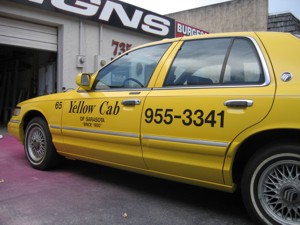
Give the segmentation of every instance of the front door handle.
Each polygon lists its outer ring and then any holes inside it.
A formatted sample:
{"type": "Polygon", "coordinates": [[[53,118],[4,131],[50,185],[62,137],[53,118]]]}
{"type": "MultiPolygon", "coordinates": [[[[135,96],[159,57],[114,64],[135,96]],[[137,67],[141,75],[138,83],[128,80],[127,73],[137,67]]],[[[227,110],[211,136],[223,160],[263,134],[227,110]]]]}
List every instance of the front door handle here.
{"type": "Polygon", "coordinates": [[[136,99],[130,99],[128,100],[124,100],[123,99],[122,104],[128,106],[140,105],[141,101],[142,100],[136,99]]]}
{"type": "Polygon", "coordinates": [[[253,100],[228,100],[224,102],[224,105],[228,107],[241,107],[243,108],[247,107],[251,107],[253,104],[253,100]]]}

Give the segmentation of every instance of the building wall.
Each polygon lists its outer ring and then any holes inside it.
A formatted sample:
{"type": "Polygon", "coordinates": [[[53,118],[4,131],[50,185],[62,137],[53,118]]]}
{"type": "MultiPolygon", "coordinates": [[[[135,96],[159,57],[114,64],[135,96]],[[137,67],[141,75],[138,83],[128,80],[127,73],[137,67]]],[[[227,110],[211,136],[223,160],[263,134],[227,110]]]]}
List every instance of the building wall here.
{"type": "MultiPolygon", "coordinates": [[[[100,68],[100,62],[104,60],[107,62],[121,53],[122,47],[128,46],[134,47],[141,44],[157,40],[160,38],[103,24],[99,22],[83,19],[65,14],[41,9],[21,4],[8,1],[0,1],[0,15],[10,18],[54,27],[58,29],[57,70],[57,89],[59,93],[64,88],[76,88],[75,79],[76,75],[81,72],[93,72],[100,68]]],[[[263,30],[267,30],[268,0],[233,0],[233,1],[176,13],[168,15],[178,21],[207,31],[211,33],[217,32],[234,31],[263,30]]]]}
{"type": "Polygon", "coordinates": [[[204,30],[210,33],[226,32],[245,31],[249,31],[253,30],[258,31],[267,31],[268,11],[268,0],[232,0],[232,1],[189,10],[179,12],[166,15],[176,20],[204,30]]]}
{"type": "Polygon", "coordinates": [[[100,61],[104,60],[107,62],[121,53],[120,47],[118,47],[117,55],[113,54],[116,46],[112,45],[112,41],[114,40],[120,43],[128,44],[134,47],[152,41],[158,40],[159,38],[146,35],[131,31],[118,28],[88,20],[81,19],[81,18],[44,10],[8,1],[0,1],[0,15],[10,18],[54,27],[58,28],[58,57],[57,62],[58,84],[58,92],[62,92],[63,88],[76,88],[75,79],[76,75],[81,72],[93,72],[100,68],[100,61]],[[79,63],[78,60],[81,55],[84,59],[84,63],[79,63]]]}

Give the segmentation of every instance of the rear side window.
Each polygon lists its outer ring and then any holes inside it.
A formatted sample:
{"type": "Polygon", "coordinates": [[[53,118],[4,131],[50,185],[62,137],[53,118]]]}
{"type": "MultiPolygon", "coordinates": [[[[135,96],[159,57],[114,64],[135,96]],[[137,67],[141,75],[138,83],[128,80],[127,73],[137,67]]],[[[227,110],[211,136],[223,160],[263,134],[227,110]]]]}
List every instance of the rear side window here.
{"type": "Polygon", "coordinates": [[[252,42],[245,38],[217,38],[213,39],[209,39],[186,41],[182,46],[172,64],[165,81],[164,86],[184,86],[219,85],[230,85],[259,84],[264,82],[261,64],[254,46],[252,42]]]}
{"type": "Polygon", "coordinates": [[[245,39],[235,39],[231,48],[231,49],[226,66],[223,82],[221,83],[230,84],[259,84],[264,82],[264,78],[262,68],[256,50],[253,45],[249,40],[245,39]]]}
{"type": "Polygon", "coordinates": [[[171,44],[167,42],[167,44],[156,45],[143,48],[132,51],[124,55],[113,62],[109,64],[101,70],[98,73],[94,87],[95,90],[102,90],[114,88],[137,88],[146,87],[158,63],[165,52],[171,44]]]}

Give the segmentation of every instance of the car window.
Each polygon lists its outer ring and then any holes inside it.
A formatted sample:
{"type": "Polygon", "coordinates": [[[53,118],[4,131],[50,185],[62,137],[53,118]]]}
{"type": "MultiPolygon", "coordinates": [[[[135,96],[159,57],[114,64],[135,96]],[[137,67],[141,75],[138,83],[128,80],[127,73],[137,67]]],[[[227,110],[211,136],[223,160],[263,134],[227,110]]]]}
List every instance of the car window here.
{"type": "Polygon", "coordinates": [[[263,71],[260,62],[259,58],[253,45],[248,39],[235,39],[232,46],[227,62],[224,76],[223,83],[228,84],[256,84],[263,83],[264,81],[263,71]]]}
{"type": "Polygon", "coordinates": [[[167,42],[167,44],[156,45],[135,50],[128,53],[119,58],[102,69],[98,73],[94,87],[94,90],[99,90],[115,88],[137,88],[146,87],[158,63],[162,56],[171,44],[167,42]]]}
{"type": "Polygon", "coordinates": [[[218,38],[212,39],[187,41],[183,44],[172,64],[165,80],[164,86],[178,86],[217,85],[222,85],[255,84],[263,82],[263,74],[259,58],[258,57],[255,48],[250,40],[239,38],[218,38]]]}
{"type": "Polygon", "coordinates": [[[199,40],[187,41],[183,44],[174,61],[169,71],[164,86],[190,85],[204,85],[216,83],[219,83],[219,81],[223,63],[225,58],[228,47],[231,41],[231,38],[223,38],[221,39],[213,39],[199,40]]]}

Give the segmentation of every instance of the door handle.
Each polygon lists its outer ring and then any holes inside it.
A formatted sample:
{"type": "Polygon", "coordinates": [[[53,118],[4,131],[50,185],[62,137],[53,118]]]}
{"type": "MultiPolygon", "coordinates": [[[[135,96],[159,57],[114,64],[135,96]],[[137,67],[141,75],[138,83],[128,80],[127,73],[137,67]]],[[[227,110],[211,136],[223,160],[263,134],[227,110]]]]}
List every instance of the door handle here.
{"type": "Polygon", "coordinates": [[[123,100],[122,102],[122,106],[123,105],[129,106],[140,105],[141,101],[142,100],[136,99],[131,99],[127,100],[123,100]]]}
{"type": "Polygon", "coordinates": [[[224,102],[224,105],[228,107],[243,107],[241,108],[247,107],[251,107],[253,104],[253,100],[228,100],[224,102]]]}

